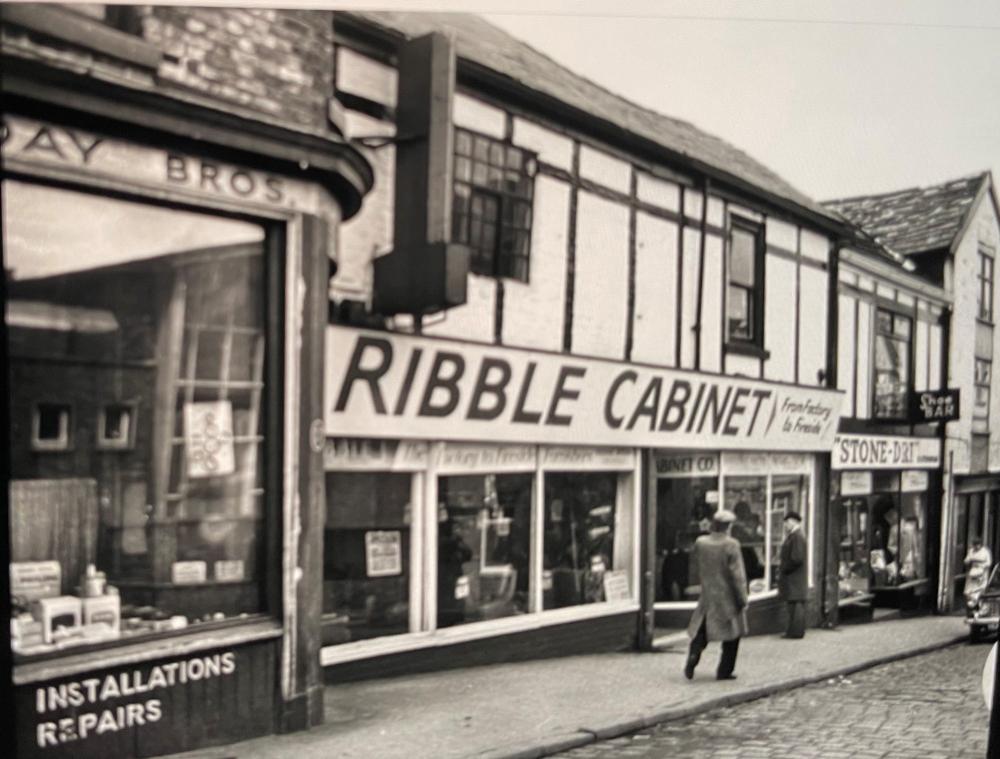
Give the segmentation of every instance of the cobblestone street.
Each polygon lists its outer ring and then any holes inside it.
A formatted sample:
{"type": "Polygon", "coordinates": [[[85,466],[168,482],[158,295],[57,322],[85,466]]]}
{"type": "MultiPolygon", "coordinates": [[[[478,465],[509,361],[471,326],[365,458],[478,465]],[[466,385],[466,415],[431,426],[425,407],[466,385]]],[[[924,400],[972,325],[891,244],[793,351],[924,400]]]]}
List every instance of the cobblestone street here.
{"type": "MultiPolygon", "coordinates": [[[[806,756],[827,759],[981,759],[986,754],[988,715],[981,694],[981,671],[990,647],[986,645],[958,645],[930,654],[914,657],[751,702],[585,746],[559,755],[565,759],[600,759],[604,757],[669,757],[673,759],[716,758],[799,759],[806,756]]],[[[708,651],[706,663],[714,667],[715,650],[708,651]]]]}

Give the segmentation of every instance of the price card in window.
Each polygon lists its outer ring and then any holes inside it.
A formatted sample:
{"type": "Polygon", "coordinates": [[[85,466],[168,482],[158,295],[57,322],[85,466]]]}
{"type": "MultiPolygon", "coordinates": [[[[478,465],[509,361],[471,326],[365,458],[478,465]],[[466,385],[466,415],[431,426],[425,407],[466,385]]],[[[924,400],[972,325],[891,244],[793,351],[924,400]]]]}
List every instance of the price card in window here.
{"type": "Polygon", "coordinates": [[[199,478],[232,474],[235,470],[235,459],[233,441],[232,406],[229,401],[188,403],[184,407],[185,448],[188,477],[199,478]]]}
{"type": "Polygon", "coordinates": [[[631,593],[628,578],[628,574],[624,569],[606,572],[603,579],[605,598],[608,601],[626,601],[631,600],[631,593]]]}
{"type": "Polygon", "coordinates": [[[456,582],[454,597],[457,601],[468,597],[470,592],[469,578],[466,576],[460,576],[456,582]]]}
{"type": "Polygon", "coordinates": [[[243,581],[245,577],[244,564],[243,560],[219,560],[214,562],[214,576],[216,581],[223,582],[236,582],[243,581]]]}
{"type": "Polygon", "coordinates": [[[51,559],[50,561],[23,562],[10,562],[10,591],[12,595],[21,597],[28,601],[61,595],[61,563],[51,559]]]}
{"type": "Polygon", "coordinates": [[[367,531],[365,535],[366,563],[366,573],[368,577],[377,577],[399,575],[402,571],[401,531],[367,531]]]}

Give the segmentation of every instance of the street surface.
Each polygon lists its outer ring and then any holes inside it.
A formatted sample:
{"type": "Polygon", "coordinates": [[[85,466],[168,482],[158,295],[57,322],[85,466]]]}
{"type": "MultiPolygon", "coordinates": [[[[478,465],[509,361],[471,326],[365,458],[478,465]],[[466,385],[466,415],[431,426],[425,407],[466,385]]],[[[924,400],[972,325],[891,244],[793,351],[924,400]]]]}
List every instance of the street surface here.
{"type": "MultiPolygon", "coordinates": [[[[754,701],[648,729],[558,754],[564,759],[598,759],[618,757],[744,759],[801,759],[805,757],[840,759],[983,759],[987,751],[988,715],[981,692],[981,673],[989,648],[988,644],[955,646],[826,681],[754,701]]],[[[717,643],[707,650],[701,666],[713,668],[719,652],[717,643]]],[[[707,687],[695,681],[689,687],[707,687]]]]}

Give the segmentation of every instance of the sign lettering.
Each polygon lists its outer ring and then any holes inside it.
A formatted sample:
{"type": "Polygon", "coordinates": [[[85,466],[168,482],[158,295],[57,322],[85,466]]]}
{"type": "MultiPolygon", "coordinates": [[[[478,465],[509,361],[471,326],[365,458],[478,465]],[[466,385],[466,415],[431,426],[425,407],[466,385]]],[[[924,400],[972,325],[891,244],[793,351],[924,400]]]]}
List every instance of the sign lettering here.
{"type": "Polygon", "coordinates": [[[915,392],[910,395],[910,419],[916,423],[944,422],[956,420],[960,417],[960,392],[957,388],[948,390],[915,392]]]}
{"type": "Polygon", "coordinates": [[[858,469],[935,468],[940,465],[940,439],[933,438],[853,435],[845,434],[836,436],[833,449],[832,469],[858,469]]]}
{"type": "Polygon", "coordinates": [[[593,359],[558,356],[477,344],[456,344],[432,339],[332,326],[327,330],[326,417],[327,435],[367,437],[383,429],[394,437],[625,446],[790,450],[828,450],[835,434],[842,394],[836,391],[773,384],[755,380],[635,366],[593,359]]]}

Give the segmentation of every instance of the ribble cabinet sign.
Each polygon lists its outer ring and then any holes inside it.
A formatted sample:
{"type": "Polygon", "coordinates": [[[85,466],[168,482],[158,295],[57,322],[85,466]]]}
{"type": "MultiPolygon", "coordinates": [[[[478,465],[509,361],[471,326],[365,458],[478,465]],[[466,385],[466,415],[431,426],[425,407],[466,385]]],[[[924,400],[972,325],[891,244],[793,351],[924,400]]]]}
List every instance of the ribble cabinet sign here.
{"type": "Polygon", "coordinates": [[[836,430],[842,396],[841,392],[594,359],[330,326],[327,333],[326,434],[344,437],[386,437],[592,445],[784,450],[830,450],[836,430]]]}

